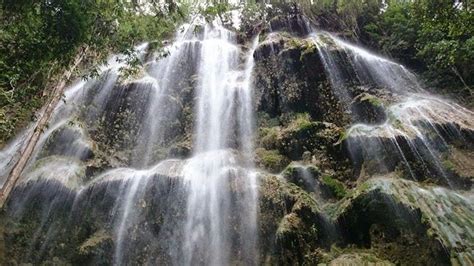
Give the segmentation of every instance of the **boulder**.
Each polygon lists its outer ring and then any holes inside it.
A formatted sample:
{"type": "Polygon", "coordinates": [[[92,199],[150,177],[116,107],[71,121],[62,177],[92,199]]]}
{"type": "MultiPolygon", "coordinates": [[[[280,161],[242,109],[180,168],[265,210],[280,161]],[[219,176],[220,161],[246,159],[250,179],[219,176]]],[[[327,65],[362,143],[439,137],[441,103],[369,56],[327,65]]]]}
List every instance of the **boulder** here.
{"type": "Polygon", "coordinates": [[[379,98],[373,95],[366,93],[362,93],[357,96],[353,101],[351,105],[351,111],[353,115],[353,118],[356,122],[370,124],[380,124],[384,123],[387,119],[387,115],[384,108],[383,103],[379,98]]]}

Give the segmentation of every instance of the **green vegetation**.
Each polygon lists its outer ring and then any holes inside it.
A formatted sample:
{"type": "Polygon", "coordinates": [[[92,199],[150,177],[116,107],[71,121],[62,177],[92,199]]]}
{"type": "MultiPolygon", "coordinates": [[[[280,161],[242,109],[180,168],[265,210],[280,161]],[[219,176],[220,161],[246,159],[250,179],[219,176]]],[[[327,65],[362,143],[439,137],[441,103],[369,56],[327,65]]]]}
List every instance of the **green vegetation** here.
{"type": "Polygon", "coordinates": [[[304,131],[311,128],[314,124],[311,119],[310,115],[307,113],[298,113],[295,118],[296,119],[292,120],[288,127],[290,129],[294,131],[299,132],[304,131]]]}
{"type": "Polygon", "coordinates": [[[133,58],[130,48],[142,41],[159,40],[168,37],[185,17],[186,9],[184,5],[177,6],[174,1],[167,1],[166,5],[150,2],[149,10],[143,10],[141,6],[134,1],[128,2],[109,0],[43,0],[39,1],[25,0],[7,0],[2,2],[0,9],[0,22],[2,26],[0,30],[0,146],[15,133],[17,129],[23,126],[33,119],[32,113],[44,104],[49,95],[48,88],[55,83],[59,75],[64,72],[84,47],[89,47],[86,57],[83,61],[82,68],[89,67],[105,60],[111,52],[123,52],[133,58]]]}
{"type": "Polygon", "coordinates": [[[406,64],[411,68],[423,74],[432,85],[463,96],[472,96],[472,86],[474,86],[474,74],[471,66],[474,65],[474,16],[472,1],[461,0],[456,4],[449,0],[421,0],[417,1],[395,0],[382,1],[378,0],[302,0],[290,4],[279,1],[267,1],[273,4],[272,14],[291,14],[298,10],[302,12],[314,23],[324,30],[335,32],[359,41],[375,50],[380,50],[389,56],[406,64]]]}
{"type": "Polygon", "coordinates": [[[381,100],[379,98],[369,94],[366,94],[365,96],[361,98],[361,101],[366,101],[370,103],[372,105],[376,107],[380,107],[384,105],[383,104],[381,100]]]}
{"type": "Polygon", "coordinates": [[[271,128],[261,128],[260,131],[260,142],[261,146],[267,149],[273,149],[277,147],[278,140],[280,129],[279,127],[273,127],[271,128]]]}
{"type": "Polygon", "coordinates": [[[464,0],[455,6],[452,1],[441,0],[399,1],[389,1],[389,3],[385,11],[374,16],[372,21],[360,25],[366,42],[374,47],[382,50],[414,68],[426,72],[427,77],[444,86],[454,85],[458,87],[465,87],[474,85],[474,77],[471,67],[474,63],[474,14],[471,9],[473,7],[464,0]]]}
{"type": "Polygon", "coordinates": [[[449,171],[455,171],[456,167],[453,162],[448,159],[447,159],[443,161],[442,160],[442,164],[445,169],[449,171]]]}
{"type": "Polygon", "coordinates": [[[289,164],[289,160],[284,156],[280,154],[278,150],[268,150],[260,148],[256,150],[256,152],[258,159],[259,164],[266,169],[267,169],[272,172],[276,173],[281,171],[289,164]]]}
{"type": "Polygon", "coordinates": [[[337,180],[330,176],[326,175],[324,176],[322,176],[322,183],[328,187],[334,195],[335,196],[340,199],[344,198],[347,194],[346,188],[345,187],[343,183],[337,180]]]}

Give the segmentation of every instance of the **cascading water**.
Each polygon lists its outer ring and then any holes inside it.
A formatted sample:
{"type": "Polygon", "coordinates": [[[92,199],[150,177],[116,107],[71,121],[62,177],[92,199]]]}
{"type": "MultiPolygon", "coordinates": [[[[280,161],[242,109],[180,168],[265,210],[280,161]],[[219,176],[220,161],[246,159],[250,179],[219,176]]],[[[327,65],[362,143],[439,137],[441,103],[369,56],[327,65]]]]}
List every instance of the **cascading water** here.
{"type": "MultiPolygon", "coordinates": [[[[79,213],[94,207],[83,204],[90,201],[82,198],[105,185],[114,186],[118,182],[118,192],[106,223],[114,228],[115,242],[113,261],[118,265],[132,260],[135,225],[144,222],[148,214],[140,207],[146,202],[145,197],[160,177],[167,179],[179,176],[186,188],[179,193],[184,197],[186,211],[180,222],[170,215],[163,215],[169,222],[158,235],[172,234],[176,240],[158,244],[161,248],[171,253],[169,263],[190,265],[197,261],[212,265],[226,265],[233,259],[239,259],[254,265],[257,260],[257,202],[257,189],[256,174],[253,170],[253,121],[252,86],[253,52],[258,42],[256,38],[242,63],[240,47],[236,43],[236,35],[216,23],[206,24],[200,34],[198,22],[183,26],[178,32],[175,42],[164,49],[169,55],[156,61],[147,61],[146,44],[139,46],[136,52],[145,65],[147,73],[139,80],[126,81],[122,86],[119,82],[119,71],[125,66],[121,57],[112,57],[109,61],[109,66],[102,68],[100,77],[95,80],[79,82],[66,91],[65,101],[56,108],[48,130],[43,134],[26,170],[24,182],[48,181],[52,184],[58,183],[77,193],[72,213],[79,213]],[[162,147],[176,132],[172,121],[182,112],[177,106],[173,95],[183,94],[188,85],[182,82],[187,75],[196,81],[196,124],[193,157],[187,160],[166,160],[157,164],[155,147],[162,147]],[[87,171],[84,162],[93,157],[95,143],[90,140],[89,132],[96,127],[105,127],[111,130],[93,132],[95,138],[104,139],[120,154],[122,147],[135,144],[135,148],[119,156],[116,164],[135,167],[142,170],[118,167],[105,172],[89,183],[85,177],[87,171]],[[115,126],[111,121],[120,121],[128,127],[126,135],[122,137],[115,126]],[[237,182],[240,190],[231,191],[237,182]],[[231,235],[232,230],[239,230],[231,235]]],[[[1,154],[9,158],[21,148],[22,137],[1,154]]],[[[21,218],[23,206],[35,194],[33,190],[17,208],[16,216],[21,218]]],[[[44,217],[43,228],[57,233],[59,229],[52,226],[48,229],[49,214],[44,217]]],[[[160,192],[155,197],[164,197],[165,192],[160,192]]],[[[144,228],[144,235],[151,229],[144,228]]],[[[47,246],[45,241],[42,250],[47,246]]]]}
{"type": "Polygon", "coordinates": [[[250,52],[244,70],[238,70],[240,49],[235,44],[236,36],[231,32],[218,25],[206,25],[204,31],[201,43],[201,51],[199,67],[199,74],[196,135],[194,157],[185,165],[183,175],[189,186],[189,193],[187,207],[187,219],[185,227],[184,246],[184,264],[190,265],[195,261],[202,261],[206,264],[213,265],[224,265],[228,263],[231,247],[230,230],[231,226],[235,226],[230,218],[235,207],[230,197],[231,184],[238,178],[248,192],[244,192],[243,196],[238,204],[243,206],[242,220],[237,225],[246,237],[246,245],[236,249],[243,251],[243,257],[251,262],[256,258],[248,252],[252,252],[255,248],[256,221],[255,217],[256,195],[256,187],[255,176],[247,169],[239,167],[238,154],[230,149],[235,148],[240,150],[244,166],[250,166],[252,146],[252,129],[250,77],[253,64],[253,48],[250,52]],[[230,143],[237,138],[238,143],[230,143]]]}
{"type": "MultiPolygon", "coordinates": [[[[464,181],[458,181],[456,177],[448,174],[449,169],[443,161],[454,142],[469,146],[472,141],[471,133],[474,128],[474,112],[449,101],[432,95],[423,89],[415,76],[403,66],[348,43],[328,33],[316,33],[311,36],[318,49],[319,54],[335,93],[351,112],[352,119],[356,122],[346,132],[346,144],[354,161],[362,160],[365,173],[374,176],[397,171],[396,165],[400,162],[404,164],[407,172],[406,176],[417,181],[421,179],[438,179],[452,189],[436,187],[425,189],[408,182],[404,183],[395,179],[373,179],[373,190],[379,189],[392,197],[387,201],[389,206],[397,212],[401,211],[393,202],[394,198],[403,201],[408,205],[413,204],[420,208],[442,237],[444,247],[457,247],[466,241],[470,242],[473,236],[471,230],[464,231],[463,226],[471,223],[466,219],[472,212],[472,194],[462,195],[453,189],[464,188],[464,181]],[[367,120],[359,120],[372,115],[377,117],[367,120]],[[445,220],[452,218],[457,221],[452,223],[445,220]]],[[[460,264],[469,265],[472,261],[473,255],[471,247],[465,251],[456,253],[454,257],[460,264]]]]}
{"type": "MultiPolygon", "coordinates": [[[[186,212],[182,226],[177,225],[173,234],[175,238],[167,249],[179,249],[170,251],[173,263],[189,265],[196,261],[201,261],[206,264],[221,265],[229,263],[231,250],[239,250],[241,259],[253,264],[256,259],[256,202],[257,198],[256,177],[252,170],[252,145],[253,127],[251,95],[251,76],[253,64],[253,52],[257,41],[248,53],[244,69],[239,69],[240,48],[235,44],[235,34],[216,24],[205,24],[203,33],[195,33],[196,25],[186,25],[179,32],[176,42],[168,48],[169,55],[150,68],[151,75],[157,75],[159,91],[147,113],[144,128],[145,139],[163,138],[163,122],[154,117],[163,102],[161,99],[170,95],[170,91],[180,89],[179,79],[183,76],[183,65],[187,65],[185,72],[196,76],[197,86],[196,96],[198,100],[195,108],[197,112],[194,155],[182,163],[177,170],[188,187],[186,212]],[[237,182],[243,187],[237,203],[231,199],[231,184],[237,182]],[[232,226],[239,226],[239,233],[245,241],[236,246],[230,232],[232,226]],[[236,211],[241,214],[240,220],[233,220],[229,218],[236,211]],[[232,139],[237,139],[237,143],[232,143],[232,139]],[[236,147],[240,151],[232,151],[236,147]]],[[[115,224],[117,239],[114,260],[117,264],[128,260],[126,250],[131,247],[127,244],[129,236],[130,226],[139,222],[143,214],[132,207],[142,200],[150,177],[156,175],[156,171],[151,169],[144,172],[129,169],[127,175],[134,176],[121,187],[123,203],[118,204],[117,210],[122,216],[115,224]]],[[[145,149],[145,153],[137,158],[143,158],[142,164],[147,165],[152,153],[150,143],[144,143],[144,147],[139,145],[137,151],[145,149]]],[[[116,175],[111,171],[110,176],[116,175]]]]}
{"type": "Polygon", "coordinates": [[[350,82],[356,81],[364,85],[374,84],[390,90],[396,93],[408,93],[423,92],[415,76],[402,65],[391,61],[373,54],[368,51],[340,39],[328,33],[312,33],[311,35],[319,51],[322,60],[325,66],[332,84],[337,89],[341,89],[350,82]]]}
{"type": "MultiPolygon", "coordinates": [[[[159,51],[153,51],[154,43],[139,45],[135,52],[143,67],[136,77],[124,77],[120,71],[127,67],[123,56],[112,57],[96,79],[75,82],[66,92],[65,101],[58,105],[5,209],[6,227],[0,219],[0,230],[8,231],[4,240],[0,236],[0,258],[6,242],[8,252],[15,254],[18,263],[88,264],[203,265],[312,264],[329,261],[340,256],[343,261],[359,250],[389,260],[408,261],[380,250],[386,243],[403,251],[408,235],[411,248],[444,258],[451,256],[464,265],[472,264],[472,234],[470,215],[474,212],[469,182],[451,173],[443,161],[451,150],[464,161],[472,159],[471,149],[462,150],[459,146],[472,143],[473,112],[424,91],[414,75],[403,66],[326,33],[309,34],[310,24],[302,15],[277,16],[264,26],[259,25],[244,34],[235,32],[220,22],[206,22],[199,17],[177,30],[174,41],[159,51]],[[261,30],[265,40],[249,39],[261,30]],[[386,230],[382,237],[375,235],[381,227],[386,230]],[[358,247],[338,249],[333,247],[358,247]]],[[[32,130],[32,125],[0,152],[0,175],[7,175],[32,130]]]]}
{"type": "Polygon", "coordinates": [[[328,33],[317,33],[312,35],[335,92],[345,104],[347,108],[351,107],[352,115],[358,123],[354,124],[347,132],[349,149],[355,157],[363,155],[378,161],[379,171],[386,171],[393,166],[393,158],[385,159],[390,149],[404,162],[410,175],[415,179],[421,174],[414,172],[409,161],[413,160],[422,162],[424,171],[433,175],[440,175],[449,186],[453,185],[443,168],[440,153],[448,147],[447,139],[463,138],[463,129],[474,128],[473,122],[474,113],[458,105],[431,95],[423,89],[413,74],[401,65],[370,53],[363,49],[348,43],[328,33]],[[368,116],[359,114],[361,108],[354,108],[350,86],[368,86],[364,90],[380,97],[390,99],[385,102],[369,94],[361,99],[375,108],[382,118],[379,122],[367,124],[356,119],[360,116],[368,116]],[[381,94],[378,88],[390,90],[391,95],[381,94]],[[439,125],[444,124],[450,125],[454,121],[458,122],[447,128],[439,125]],[[381,110],[385,105],[389,105],[385,111],[381,110]]]}

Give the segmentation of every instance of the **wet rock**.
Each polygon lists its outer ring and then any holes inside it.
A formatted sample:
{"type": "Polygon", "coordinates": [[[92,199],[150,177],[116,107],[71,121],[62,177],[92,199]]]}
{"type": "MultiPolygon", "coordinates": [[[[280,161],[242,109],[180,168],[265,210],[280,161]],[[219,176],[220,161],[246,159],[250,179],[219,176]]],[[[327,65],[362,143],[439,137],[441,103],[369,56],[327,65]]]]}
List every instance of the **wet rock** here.
{"type": "Polygon", "coordinates": [[[363,93],[355,97],[351,106],[351,111],[356,122],[371,124],[382,124],[387,120],[387,116],[381,100],[377,97],[367,93],[363,93]]]}
{"type": "MultiPolygon", "coordinates": [[[[92,236],[82,243],[79,248],[79,253],[82,255],[93,255],[94,251],[104,249],[110,249],[110,247],[102,247],[105,245],[111,245],[113,244],[111,235],[104,230],[100,230],[96,232],[95,232],[92,236]]],[[[100,254],[95,254],[98,255],[100,254]]]]}
{"type": "Polygon", "coordinates": [[[338,222],[343,229],[344,234],[349,242],[376,250],[378,256],[396,263],[409,264],[423,264],[438,265],[449,264],[450,260],[459,261],[472,260],[468,254],[472,254],[472,247],[468,244],[474,236],[462,229],[470,222],[465,218],[473,215],[472,200],[450,190],[438,187],[422,187],[414,182],[402,180],[393,176],[389,178],[373,179],[360,185],[352,197],[346,200],[339,209],[338,222]]]}
{"type": "Polygon", "coordinates": [[[284,48],[285,41],[285,37],[280,34],[276,33],[272,33],[267,36],[263,42],[261,42],[257,48],[254,53],[254,58],[259,61],[268,58],[272,56],[278,55],[280,51],[284,48]]]}
{"type": "Polygon", "coordinates": [[[21,184],[27,186],[29,182],[33,183],[42,182],[55,184],[56,182],[61,184],[65,187],[72,190],[80,188],[86,181],[86,165],[82,162],[76,159],[72,159],[68,157],[54,156],[50,156],[37,161],[33,165],[29,167],[25,175],[22,176],[21,180],[21,184]]]}
{"type": "Polygon", "coordinates": [[[40,157],[45,157],[55,155],[72,157],[81,160],[86,161],[94,157],[93,145],[84,128],[86,126],[77,121],[72,120],[66,122],[50,134],[46,140],[41,152],[40,157]]]}
{"type": "Polygon", "coordinates": [[[283,31],[291,33],[297,36],[304,36],[308,35],[311,31],[311,29],[306,17],[300,14],[295,13],[297,14],[281,15],[277,16],[271,19],[268,24],[268,32],[274,32],[283,31]]]}
{"type": "Polygon", "coordinates": [[[146,115],[150,99],[152,99],[156,89],[153,83],[141,82],[135,82],[122,85],[118,85],[111,90],[106,102],[103,107],[103,112],[96,113],[97,117],[88,117],[88,124],[91,124],[96,130],[91,133],[94,139],[110,148],[121,149],[126,147],[130,147],[136,144],[141,125],[146,115]]]}
{"type": "Polygon", "coordinates": [[[385,266],[396,265],[386,260],[381,259],[370,253],[358,252],[359,253],[355,253],[343,254],[334,259],[329,262],[329,266],[353,265],[357,265],[378,266],[385,266]]]}
{"type": "Polygon", "coordinates": [[[468,149],[464,149],[460,148],[450,147],[450,148],[443,157],[442,162],[444,168],[451,174],[457,177],[465,182],[465,189],[469,189],[471,184],[474,180],[474,153],[468,149]]]}
{"type": "Polygon", "coordinates": [[[343,130],[333,124],[329,123],[311,121],[307,116],[301,115],[293,120],[286,128],[282,129],[278,137],[276,147],[277,145],[278,150],[293,160],[298,160],[302,158],[303,154],[307,151],[314,153],[315,150],[328,152],[330,154],[335,157],[338,156],[338,149],[334,146],[337,142],[342,131],[343,130]]]}
{"type": "Polygon", "coordinates": [[[254,69],[255,85],[254,90],[257,111],[263,112],[267,113],[270,117],[277,117],[283,114],[295,112],[298,113],[308,113],[316,120],[332,121],[338,124],[342,124],[345,118],[339,101],[332,90],[325,73],[324,67],[314,43],[311,39],[299,39],[299,38],[283,36],[281,32],[276,35],[271,35],[269,43],[264,42],[256,51],[256,64],[254,69]]]}
{"type": "Polygon", "coordinates": [[[325,198],[331,198],[342,199],[348,195],[347,189],[346,188],[343,182],[340,181],[329,175],[324,174],[326,175],[321,176],[320,183],[320,189],[322,193],[325,198]]]}
{"type": "Polygon", "coordinates": [[[320,230],[321,226],[321,219],[314,199],[302,189],[275,176],[265,176],[261,178],[260,193],[260,211],[259,215],[260,219],[260,241],[267,244],[261,246],[261,255],[270,263],[281,263],[286,264],[303,263],[305,260],[305,256],[318,246],[319,240],[324,236],[324,231],[320,230]]]}
{"type": "Polygon", "coordinates": [[[256,163],[262,168],[274,173],[277,173],[283,170],[290,162],[288,158],[282,155],[277,151],[279,150],[268,150],[261,148],[256,150],[255,155],[256,153],[256,163]]]}
{"type": "Polygon", "coordinates": [[[295,163],[291,163],[283,172],[283,176],[287,181],[292,183],[300,187],[306,191],[316,193],[319,189],[319,182],[317,181],[321,174],[319,170],[315,166],[310,166],[300,165],[295,163]]]}

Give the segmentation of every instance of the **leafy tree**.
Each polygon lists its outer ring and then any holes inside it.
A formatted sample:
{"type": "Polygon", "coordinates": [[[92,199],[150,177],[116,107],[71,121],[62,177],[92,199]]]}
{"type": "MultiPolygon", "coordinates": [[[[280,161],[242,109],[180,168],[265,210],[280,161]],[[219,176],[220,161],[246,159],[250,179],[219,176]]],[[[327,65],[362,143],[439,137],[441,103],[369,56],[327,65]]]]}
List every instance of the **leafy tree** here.
{"type": "Polygon", "coordinates": [[[364,41],[370,45],[383,50],[391,56],[408,64],[414,68],[425,73],[429,80],[435,81],[440,86],[451,86],[464,89],[473,85],[474,80],[471,66],[473,65],[474,52],[473,47],[474,15],[469,5],[464,2],[455,3],[455,1],[447,0],[430,0],[408,1],[394,0],[388,2],[387,9],[380,13],[374,21],[363,26],[365,37],[364,41]]]}
{"type": "Polygon", "coordinates": [[[0,9],[0,75],[0,145],[14,133],[14,129],[21,127],[30,121],[33,111],[41,107],[48,95],[48,84],[52,83],[70,64],[81,47],[86,46],[90,47],[91,55],[86,62],[96,63],[104,60],[110,52],[125,52],[139,42],[147,40],[158,40],[166,37],[174,30],[176,26],[186,15],[186,5],[177,6],[175,1],[168,0],[164,1],[150,0],[147,6],[147,10],[141,10],[142,5],[134,1],[130,2],[122,0],[3,0],[0,9]]]}

